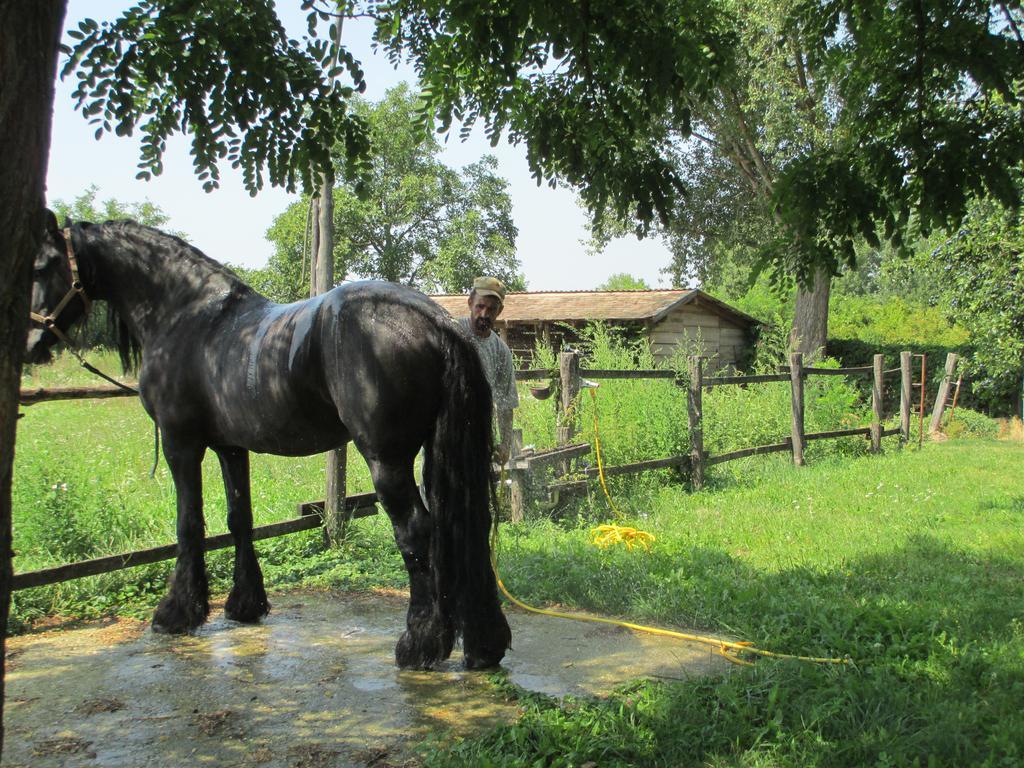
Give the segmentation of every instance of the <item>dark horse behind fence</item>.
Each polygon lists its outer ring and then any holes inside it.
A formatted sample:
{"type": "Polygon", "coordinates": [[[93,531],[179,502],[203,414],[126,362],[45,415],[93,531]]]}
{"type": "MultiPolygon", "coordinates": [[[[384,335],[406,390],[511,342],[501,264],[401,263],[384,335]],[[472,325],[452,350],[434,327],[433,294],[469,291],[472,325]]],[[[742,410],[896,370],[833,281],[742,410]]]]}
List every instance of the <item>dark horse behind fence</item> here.
{"type": "Polygon", "coordinates": [[[49,349],[85,311],[90,298],[106,300],[118,323],[122,361],[138,360],[140,399],[163,433],[163,451],[176,488],[178,557],[171,586],[154,614],[153,629],[173,633],[187,632],[202,624],[209,613],[200,464],[208,447],[220,460],[228,504],[228,526],[235,539],[234,582],[225,606],[227,617],[244,622],[257,621],[270,610],[252,540],[249,451],[296,456],[323,452],[353,441],[367,461],[378,497],[390,518],[411,581],[407,628],[396,645],[396,661],[403,667],[427,668],[448,657],[461,634],[467,668],[497,665],[510,645],[510,631],[499,604],[495,578],[490,567],[488,534],[491,520],[491,397],[478,355],[450,317],[429,299],[415,290],[383,282],[352,283],[307,301],[279,306],[253,291],[228,270],[176,237],[130,222],[73,225],[61,232],[52,214],[34,267],[33,320],[26,352],[28,363],[49,360],[49,349]],[[423,446],[425,506],[413,477],[413,460],[423,446]]]}

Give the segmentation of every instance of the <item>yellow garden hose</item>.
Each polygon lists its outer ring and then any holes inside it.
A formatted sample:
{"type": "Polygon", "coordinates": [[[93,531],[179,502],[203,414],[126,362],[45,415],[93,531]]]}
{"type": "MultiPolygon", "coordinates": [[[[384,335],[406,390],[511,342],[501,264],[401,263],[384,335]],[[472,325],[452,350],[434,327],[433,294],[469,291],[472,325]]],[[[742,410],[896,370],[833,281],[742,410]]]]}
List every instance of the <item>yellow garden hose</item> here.
{"type": "Polygon", "coordinates": [[[497,560],[498,539],[496,525],[492,532],[491,561],[499,589],[509,601],[526,611],[542,615],[585,622],[618,626],[634,631],[709,645],[729,661],[751,667],[752,663],[739,658],[737,654],[746,653],[766,657],[832,664],[848,664],[848,659],[839,658],[815,657],[778,653],[761,649],[745,641],[728,641],[704,635],[686,633],[619,620],[564,612],[534,607],[513,596],[505,586],[499,572],[497,560]]]}
{"type": "MultiPolygon", "coordinates": [[[[655,537],[650,533],[616,523],[601,524],[591,531],[591,542],[602,549],[620,543],[624,544],[629,551],[638,546],[649,552],[651,542],[655,541],[655,537]]],[[[617,520],[622,521],[624,517],[615,506],[608,490],[604,470],[598,424],[596,390],[590,389],[593,407],[594,438],[595,454],[598,466],[599,479],[602,490],[611,509],[617,520]]]]}
{"type": "MultiPolygon", "coordinates": [[[[709,645],[730,662],[746,666],[753,666],[752,662],[739,658],[739,654],[746,653],[758,656],[826,664],[848,664],[850,659],[804,656],[772,652],[758,648],[745,641],[727,641],[705,635],[686,633],[619,620],[564,612],[534,607],[513,596],[502,582],[498,567],[498,526],[496,517],[491,538],[491,563],[499,589],[509,601],[526,611],[542,615],[578,621],[616,626],[639,632],[709,645]]],[[[655,536],[631,527],[614,524],[604,524],[592,530],[592,542],[603,548],[621,542],[630,550],[638,546],[649,552],[651,542],[655,541],[655,536]]],[[[607,488],[600,450],[595,393],[591,389],[591,395],[594,400],[594,423],[595,449],[599,472],[600,483],[609,504],[617,519],[622,520],[623,516],[614,505],[607,488]]]]}

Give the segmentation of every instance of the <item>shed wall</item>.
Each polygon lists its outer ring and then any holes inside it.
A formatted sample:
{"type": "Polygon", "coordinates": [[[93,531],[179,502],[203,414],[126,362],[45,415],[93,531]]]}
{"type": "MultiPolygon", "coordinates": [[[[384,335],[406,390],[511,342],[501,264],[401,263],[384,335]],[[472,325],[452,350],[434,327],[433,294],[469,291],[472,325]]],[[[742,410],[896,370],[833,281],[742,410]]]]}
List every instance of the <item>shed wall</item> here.
{"type": "Polygon", "coordinates": [[[708,369],[715,370],[727,367],[738,368],[749,355],[750,340],[748,331],[744,326],[694,301],[676,309],[651,328],[650,337],[652,351],[657,359],[664,359],[678,353],[687,354],[700,354],[708,357],[708,369]]]}

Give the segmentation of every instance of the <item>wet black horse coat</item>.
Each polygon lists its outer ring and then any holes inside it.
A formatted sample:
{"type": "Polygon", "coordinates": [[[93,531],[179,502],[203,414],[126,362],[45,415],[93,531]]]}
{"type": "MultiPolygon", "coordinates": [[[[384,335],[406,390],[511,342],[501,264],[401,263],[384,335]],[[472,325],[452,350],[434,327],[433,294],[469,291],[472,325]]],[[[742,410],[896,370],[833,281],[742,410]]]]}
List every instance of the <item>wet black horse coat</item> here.
{"type": "MultiPolygon", "coordinates": [[[[179,239],[129,221],[70,227],[71,250],[52,217],[35,266],[32,311],[44,316],[62,302],[73,276],[67,253],[74,253],[85,294],[106,301],[123,327],[122,359],[133,344],[140,350],[139,383],[141,402],[162,431],[163,451],[176,488],[178,557],[171,586],[154,614],[153,628],[163,632],[184,633],[202,624],[209,613],[200,465],[207,447],[215,452],[221,465],[229,509],[228,526],[235,539],[234,579],[225,610],[229,618],[245,622],[257,621],[270,610],[252,540],[249,451],[296,456],[323,452],[353,441],[367,461],[377,494],[392,522],[411,582],[407,627],[395,649],[399,666],[426,668],[448,657],[461,634],[467,668],[498,664],[510,642],[510,631],[500,608],[489,556],[492,490],[489,469],[492,442],[490,393],[477,353],[451,318],[423,294],[389,282],[351,283],[305,302],[279,306],[251,290],[228,270],[179,239]],[[413,477],[413,460],[422,445],[425,449],[425,507],[413,477]]],[[[30,331],[26,360],[45,361],[58,337],[41,324],[30,331]]],[[[55,319],[59,332],[84,315],[84,300],[70,300],[55,319]]]]}

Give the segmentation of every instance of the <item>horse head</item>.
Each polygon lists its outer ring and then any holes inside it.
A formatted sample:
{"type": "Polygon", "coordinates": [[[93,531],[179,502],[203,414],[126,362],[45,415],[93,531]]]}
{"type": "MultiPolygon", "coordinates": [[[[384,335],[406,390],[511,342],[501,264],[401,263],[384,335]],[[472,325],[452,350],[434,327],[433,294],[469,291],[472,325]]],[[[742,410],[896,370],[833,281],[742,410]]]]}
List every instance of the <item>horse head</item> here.
{"type": "Polygon", "coordinates": [[[30,313],[31,323],[25,351],[25,362],[32,364],[48,362],[52,356],[50,350],[59,340],[71,344],[66,331],[87,314],[90,302],[82,285],[78,270],[77,260],[71,245],[69,227],[62,232],[53,213],[47,210],[45,232],[34,262],[30,313]]]}

